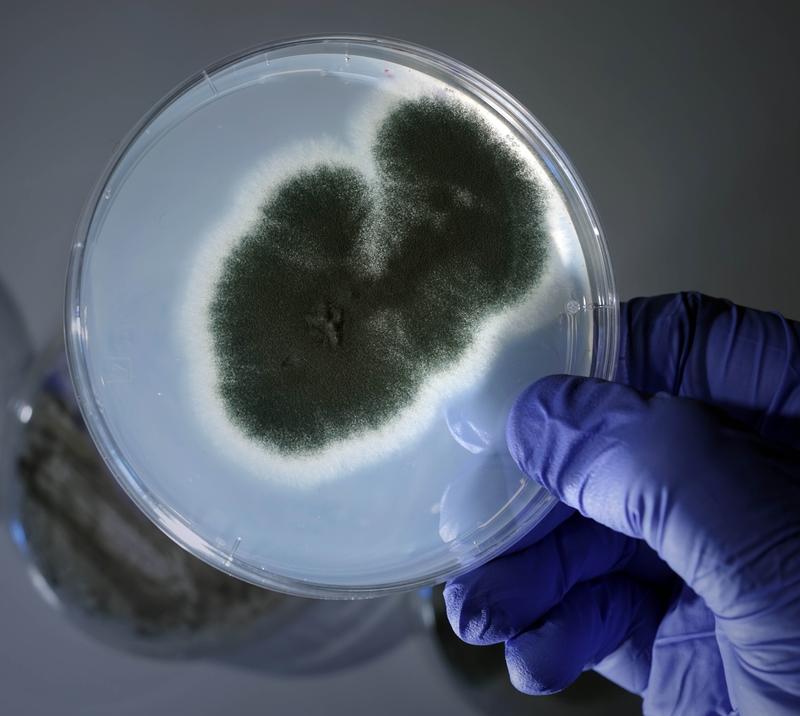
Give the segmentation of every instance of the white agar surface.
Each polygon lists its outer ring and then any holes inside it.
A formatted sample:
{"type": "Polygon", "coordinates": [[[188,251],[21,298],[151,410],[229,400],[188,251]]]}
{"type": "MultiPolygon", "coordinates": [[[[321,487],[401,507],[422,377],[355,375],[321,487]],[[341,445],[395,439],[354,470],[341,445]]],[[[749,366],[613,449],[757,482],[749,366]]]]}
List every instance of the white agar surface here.
{"type": "Polygon", "coordinates": [[[309,53],[295,56],[250,58],[191,88],[168,107],[133,143],[112,175],[90,227],[80,296],[86,333],[88,370],[96,402],[126,465],[161,506],[158,519],[185,544],[202,552],[204,542],[229,556],[221,566],[242,565],[247,578],[259,580],[257,573],[351,589],[415,582],[480,557],[480,545],[546,497],[516,469],[504,446],[506,414],[520,391],[543,374],[566,372],[589,374],[594,330],[590,313],[572,314],[587,303],[591,288],[574,220],[544,161],[519,142],[548,197],[547,222],[550,238],[546,273],[529,296],[509,313],[487,320],[461,363],[424,384],[419,400],[382,430],[366,433],[321,452],[288,459],[243,436],[229,420],[214,392],[214,363],[203,316],[220,262],[274,185],[296,166],[332,156],[370,176],[368,145],[376,124],[392,101],[444,90],[471,104],[508,137],[514,135],[501,119],[456,89],[399,64],[361,56],[309,53]]]}

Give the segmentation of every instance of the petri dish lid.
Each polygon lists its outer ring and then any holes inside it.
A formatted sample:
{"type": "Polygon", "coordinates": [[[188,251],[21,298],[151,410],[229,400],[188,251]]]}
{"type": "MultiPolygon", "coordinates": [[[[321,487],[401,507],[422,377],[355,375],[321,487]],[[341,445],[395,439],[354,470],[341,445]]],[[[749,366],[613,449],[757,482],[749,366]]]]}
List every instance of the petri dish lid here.
{"type": "Polygon", "coordinates": [[[112,159],[78,227],[67,280],[66,339],[70,370],[87,426],[116,479],[153,522],[191,553],[230,574],[262,586],[299,595],[348,598],[372,596],[443,581],[500,554],[544,517],[555,499],[520,473],[505,449],[505,418],[519,391],[546,373],[613,376],[617,337],[617,303],[607,250],[589,198],[561,149],[526,109],[489,79],[439,53],[394,39],[342,36],[301,38],[260,47],[216,64],[186,81],[143,118],[112,159]]]}

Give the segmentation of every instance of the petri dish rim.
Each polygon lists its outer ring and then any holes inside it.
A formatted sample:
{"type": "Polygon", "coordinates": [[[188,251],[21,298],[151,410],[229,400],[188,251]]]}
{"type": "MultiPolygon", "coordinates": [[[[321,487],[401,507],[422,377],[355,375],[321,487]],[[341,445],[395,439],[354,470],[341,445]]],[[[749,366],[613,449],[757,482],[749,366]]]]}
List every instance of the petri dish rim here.
{"type": "MultiPolygon", "coordinates": [[[[176,509],[158,499],[128,462],[104,418],[94,393],[87,358],[90,343],[86,318],[89,308],[82,303],[83,271],[90,230],[98,214],[106,187],[134,144],[169,106],[197,85],[208,82],[227,69],[255,56],[296,49],[299,53],[317,44],[328,53],[338,51],[349,57],[363,50],[403,57],[431,69],[473,93],[507,121],[528,144],[533,138],[545,147],[573,218],[584,224],[584,231],[577,231],[587,269],[591,300],[576,304],[567,313],[567,321],[584,312],[592,315],[594,329],[590,376],[611,379],[615,371],[618,339],[618,302],[608,249],[589,195],[568,157],[538,120],[510,94],[488,78],[459,61],[436,51],[395,38],[349,34],[345,35],[309,35],[258,45],[217,61],[183,81],[151,108],[121,141],[91,193],[79,221],[69,259],[66,282],[64,336],[69,370],[83,418],[96,446],[113,475],[136,505],[170,538],[197,557],[228,574],[260,586],[299,596],[343,599],[366,598],[433,585],[473,569],[500,554],[537,524],[558,501],[543,491],[533,496],[510,523],[491,536],[469,560],[452,560],[447,569],[438,568],[405,580],[380,580],[358,586],[319,582],[272,572],[227,552],[198,534],[176,509]]],[[[451,548],[469,545],[474,535],[464,534],[451,548]]]]}

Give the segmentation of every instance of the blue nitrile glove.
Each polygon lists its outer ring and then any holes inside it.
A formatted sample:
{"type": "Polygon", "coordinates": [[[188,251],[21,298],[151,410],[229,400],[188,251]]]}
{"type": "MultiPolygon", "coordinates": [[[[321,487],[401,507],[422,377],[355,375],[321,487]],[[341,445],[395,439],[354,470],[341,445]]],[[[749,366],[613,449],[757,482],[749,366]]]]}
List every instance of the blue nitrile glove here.
{"type": "Polygon", "coordinates": [[[694,293],[631,301],[622,310],[621,354],[616,383],[562,376],[542,379],[520,396],[508,424],[508,446],[522,470],[580,513],[570,515],[560,506],[562,523],[543,536],[530,538],[506,555],[446,585],[445,595],[450,623],[462,639],[475,644],[504,643],[509,675],[516,688],[534,695],[566,688],[585,668],[592,668],[629,690],[642,694],[646,714],[800,714],[800,324],[694,293]]]}

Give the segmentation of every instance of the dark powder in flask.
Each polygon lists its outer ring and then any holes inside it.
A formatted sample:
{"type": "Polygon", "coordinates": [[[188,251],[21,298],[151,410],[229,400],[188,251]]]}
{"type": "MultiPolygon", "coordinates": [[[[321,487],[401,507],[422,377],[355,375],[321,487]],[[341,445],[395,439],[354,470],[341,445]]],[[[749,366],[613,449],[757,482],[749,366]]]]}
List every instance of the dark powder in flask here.
{"type": "Polygon", "coordinates": [[[117,647],[159,656],[184,656],[221,651],[256,635],[263,637],[275,618],[289,614],[295,600],[239,581],[209,566],[182,549],[155,527],[122,491],[108,471],[86,431],[68,387],[65,365],[53,373],[34,399],[32,416],[22,432],[14,477],[17,529],[24,533],[25,551],[64,609],[88,631],[117,647]]]}
{"type": "Polygon", "coordinates": [[[263,203],[258,221],[226,257],[209,309],[220,395],[230,418],[248,436],[287,456],[316,450],[367,429],[377,429],[412,403],[426,377],[463,357],[483,319],[520,300],[541,278],[547,255],[543,194],[527,163],[477,112],[452,98],[428,96],[396,103],[381,121],[371,151],[378,179],[371,182],[353,167],[325,162],[287,177],[263,203]]]}

